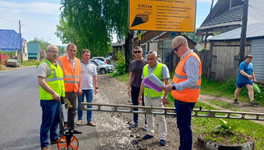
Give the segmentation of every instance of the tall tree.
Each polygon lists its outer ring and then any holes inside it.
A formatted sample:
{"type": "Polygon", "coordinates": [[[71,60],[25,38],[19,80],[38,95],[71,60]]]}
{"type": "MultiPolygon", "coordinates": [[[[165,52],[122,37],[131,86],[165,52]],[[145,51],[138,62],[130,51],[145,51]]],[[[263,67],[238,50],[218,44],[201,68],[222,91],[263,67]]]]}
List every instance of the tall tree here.
{"type": "MultiPolygon", "coordinates": [[[[79,50],[86,48],[90,49],[92,51],[92,55],[106,56],[110,49],[112,34],[115,33],[118,35],[118,39],[123,39],[126,35],[128,31],[128,0],[61,0],[62,8],[60,25],[57,26],[57,30],[56,34],[65,44],[71,42],[77,44],[79,50]]],[[[80,56],[80,50],[79,53],[80,56]]]]}

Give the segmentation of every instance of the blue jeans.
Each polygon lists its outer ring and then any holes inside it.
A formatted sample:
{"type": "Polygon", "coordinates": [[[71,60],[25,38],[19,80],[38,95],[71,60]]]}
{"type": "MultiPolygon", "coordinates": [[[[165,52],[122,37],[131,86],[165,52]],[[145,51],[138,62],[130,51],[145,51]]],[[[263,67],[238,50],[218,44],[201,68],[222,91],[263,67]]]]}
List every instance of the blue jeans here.
{"type": "MultiPolygon", "coordinates": [[[[83,93],[80,96],[78,93],[78,120],[82,120],[83,112],[81,109],[81,102],[85,101],[84,100],[84,95],[86,95],[86,99],[88,103],[89,102],[92,103],[93,101],[93,89],[88,89],[90,90],[82,90],[83,93]]],[[[92,111],[87,111],[87,122],[91,122],[92,120],[92,111]]],[[[87,108],[92,108],[92,106],[91,105],[87,105],[87,108]]]]}
{"type": "Polygon", "coordinates": [[[60,121],[60,118],[61,106],[60,102],[53,100],[40,100],[40,105],[42,108],[42,123],[40,129],[40,136],[41,148],[46,147],[49,145],[49,139],[50,137],[50,141],[56,141],[59,137],[59,135],[57,131],[58,125],[60,121]]]}
{"type": "Polygon", "coordinates": [[[195,103],[189,103],[181,101],[175,99],[175,102],[174,102],[176,110],[175,110],[177,117],[177,125],[179,130],[180,136],[180,145],[179,150],[191,150],[192,148],[192,141],[193,141],[191,125],[191,117],[192,111],[195,105],[195,103]]]}

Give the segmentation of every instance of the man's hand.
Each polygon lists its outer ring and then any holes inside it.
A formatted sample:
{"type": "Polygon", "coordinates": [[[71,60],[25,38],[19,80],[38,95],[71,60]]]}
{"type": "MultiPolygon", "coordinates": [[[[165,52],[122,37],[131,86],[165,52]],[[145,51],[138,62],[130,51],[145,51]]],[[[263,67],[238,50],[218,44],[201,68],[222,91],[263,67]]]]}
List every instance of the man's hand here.
{"type": "Polygon", "coordinates": [[[142,96],[139,96],[138,99],[139,104],[142,104],[142,96]]]}
{"type": "Polygon", "coordinates": [[[163,87],[160,88],[162,89],[166,92],[170,92],[172,89],[173,85],[167,85],[163,87]]]}
{"type": "Polygon", "coordinates": [[[81,89],[78,89],[78,94],[81,95],[83,94],[81,93],[83,93],[81,89]]]}
{"type": "Polygon", "coordinates": [[[163,97],[162,100],[163,105],[167,105],[168,103],[168,98],[163,97]]]}
{"type": "Polygon", "coordinates": [[[127,92],[128,96],[131,97],[131,92],[130,87],[127,92]]]}
{"type": "Polygon", "coordinates": [[[52,95],[53,99],[57,101],[60,101],[60,97],[55,91],[52,95]]]}
{"type": "Polygon", "coordinates": [[[94,89],[94,94],[96,95],[98,93],[98,89],[94,89]]]}
{"type": "Polygon", "coordinates": [[[253,79],[253,78],[250,74],[248,77],[249,80],[253,79]]]}

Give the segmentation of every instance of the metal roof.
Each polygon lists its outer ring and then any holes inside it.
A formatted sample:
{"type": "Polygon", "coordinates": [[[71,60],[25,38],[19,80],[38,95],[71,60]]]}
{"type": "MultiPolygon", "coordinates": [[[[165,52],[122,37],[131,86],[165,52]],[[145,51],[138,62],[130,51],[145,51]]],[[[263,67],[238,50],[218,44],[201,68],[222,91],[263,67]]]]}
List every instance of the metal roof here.
{"type": "MultiPolygon", "coordinates": [[[[10,30],[0,29],[0,48],[3,52],[7,51],[16,52],[19,48],[20,50],[19,38],[19,34],[14,30],[10,30]]],[[[22,40],[20,41],[25,41],[26,40],[22,38],[22,40]]],[[[23,44],[23,42],[21,42],[21,44],[22,46],[23,44]]]]}
{"type": "MultiPolygon", "coordinates": [[[[213,37],[209,38],[209,41],[217,41],[234,40],[240,40],[241,32],[241,27],[236,29],[235,29],[218,35],[213,37]]],[[[258,23],[256,24],[251,24],[247,26],[247,30],[246,37],[248,39],[263,38],[264,36],[264,31],[263,29],[264,23],[258,23]]]]}

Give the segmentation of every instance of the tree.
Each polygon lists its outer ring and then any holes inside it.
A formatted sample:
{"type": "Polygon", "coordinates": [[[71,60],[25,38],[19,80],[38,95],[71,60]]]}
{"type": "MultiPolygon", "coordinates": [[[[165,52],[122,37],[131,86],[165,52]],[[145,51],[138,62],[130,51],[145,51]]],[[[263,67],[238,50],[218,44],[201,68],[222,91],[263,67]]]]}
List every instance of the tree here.
{"type": "Polygon", "coordinates": [[[69,43],[75,43],[78,47],[78,54],[80,57],[80,50],[86,48],[91,50],[93,56],[95,55],[106,56],[110,50],[109,48],[111,45],[111,36],[114,32],[118,35],[118,39],[124,39],[128,32],[128,0],[61,0],[62,7],[60,24],[57,26],[57,30],[56,35],[61,39],[64,44],[69,43]]]}

